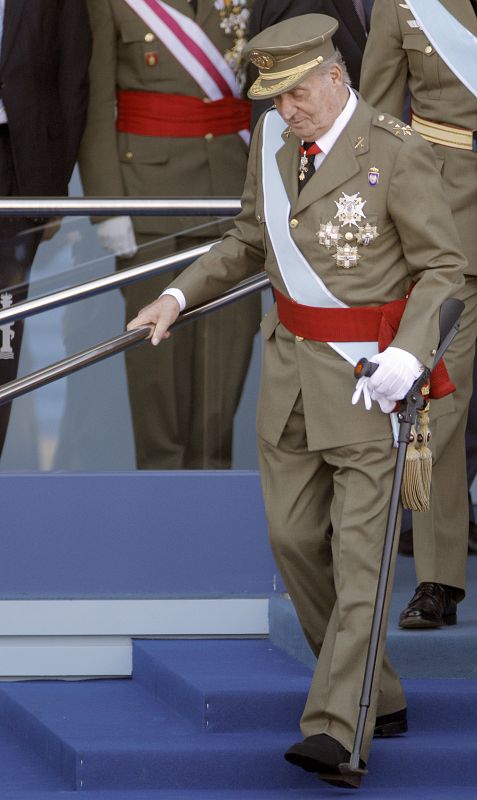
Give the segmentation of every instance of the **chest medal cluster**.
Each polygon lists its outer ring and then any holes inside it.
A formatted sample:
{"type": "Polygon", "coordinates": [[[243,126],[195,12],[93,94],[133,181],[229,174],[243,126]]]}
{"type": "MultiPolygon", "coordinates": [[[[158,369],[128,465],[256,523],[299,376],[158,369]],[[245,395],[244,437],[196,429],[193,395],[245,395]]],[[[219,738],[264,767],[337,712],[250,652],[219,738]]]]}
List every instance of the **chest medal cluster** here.
{"type": "Polygon", "coordinates": [[[245,70],[243,56],[243,50],[247,42],[247,35],[249,23],[250,12],[247,6],[247,0],[215,0],[214,5],[218,12],[220,17],[220,26],[226,35],[234,37],[232,47],[227,50],[224,57],[230,67],[236,75],[242,90],[245,83],[245,70]]]}
{"type": "MultiPolygon", "coordinates": [[[[338,224],[331,220],[321,225],[316,234],[319,244],[327,249],[334,249],[332,256],[336,263],[337,267],[348,270],[357,266],[360,259],[359,247],[367,247],[373,243],[379,235],[377,228],[366,221],[366,216],[364,210],[367,201],[362,198],[359,192],[350,196],[343,192],[337,201],[334,201],[337,208],[334,220],[338,220],[338,224]]],[[[375,166],[369,171],[368,180],[370,185],[374,187],[379,181],[379,170],[375,166]]]]}

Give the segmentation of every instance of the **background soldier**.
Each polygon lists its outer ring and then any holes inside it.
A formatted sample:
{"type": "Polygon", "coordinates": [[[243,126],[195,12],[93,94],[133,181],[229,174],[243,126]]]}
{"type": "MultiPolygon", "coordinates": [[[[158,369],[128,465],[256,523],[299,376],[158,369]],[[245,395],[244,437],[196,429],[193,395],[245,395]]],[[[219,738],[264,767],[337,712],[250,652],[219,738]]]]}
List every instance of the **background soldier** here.
{"type": "MultiPolygon", "coordinates": [[[[434,462],[430,512],[413,514],[414,549],[418,586],[414,596],[399,618],[402,628],[433,628],[456,622],[456,602],[464,597],[468,534],[467,482],[464,437],[468,406],[472,391],[472,367],[477,326],[477,154],[472,151],[472,133],[477,119],[477,99],[459,80],[438,54],[416,22],[407,5],[396,0],[375,0],[370,33],[363,62],[361,89],[363,96],[376,107],[400,117],[406,88],[410,90],[413,113],[412,126],[431,142],[467,261],[465,291],[461,296],[466,306],[458,336],[445,357],[451,378],[458,388],[450,404],[448,398],[431,404],[434,462]]],[[[442,4],[476,36],[477,20],[474,0],[441,0],[442,4]]]]}
{"type": "MultiPolygon", "coordinates": [[[[174,196],[181,197],[240,196],[245,176],[249,146],[238,133],[249,126],[250,106],[238,97],[228,96],[221,102],[213,102],[188,70],[190,38],[204,36],[204,47],[214,47],[233,64],[240,78],[239,60],[248,14],[245,1],[237,18],[230,3],[222,3],[222,10],[211,0],[173,0],[157,5],[167,37],[171,17],[182,29],[172,53],[151,27],[156,13],[140,0],[88,0],[94,39],[88,121],[80,156],[81,174],[86,195],[106,196],[174,196]],[[148,25],[139,14],[146,5],[152,15],[148,25]],[[190,35],[187,25],[196,26],[190,35]]],[[[259,296],[186,327],[159,353],[141,347],[125,354],[138,467],[143,469],[220,468],[230,467],[233,418],[240,396],[260,315],[259,296]]],[[[107,249],[128,256],[117,263],[121,269],[203,243],[219,233],[205,218],[143,217],[132,221],[127,217],[108,220],[98,224],[98,236],[107,249]]],[[[152,296],[157,296],[170,280],[170,274],[124,288],[128,319],[152,296]]],[[[216,68],[223,71],[223,58],[216,68]]]]}
{"type": "MultiPolygon", "coordinates": [[[[344,783],[337,764],[348,759],[354,738],[395,460],[389,413],[425,365],[431,364],[437,343],[440,304],[463,284],[461,268],[465,263],[431,150],[427,143],[394,118],[373,110],[349,89],[346,69],[330,38],[338,26],[335,20],[323,15],[304,15],[267,28],[247,45],[260,74],[248,96],[274,98],[277,109],[264,114],[253,137],[242,212],[222,242],[173,281],[174,297],[165,295],[141,311],[128,327],[155,324],[152,340],[157,345],[179,313],[179,299],[190,306],[214,296],[266,265],[278,301],[261,324],[266,344],[257,421],[262,485],[273,550],[309,642],[319,658],[301,724],[304,740],[288,750],[286,759],[339,785],[344,783]],[[377,356],[377,336],[388,301],[404,297],[412,281],[415,285],[398,329],[377,356]],[[354,350],[371,354],[380,365],[372,378],[361,378],[352,406],[354,350]],[[361,306],[380,305],[369,341],[352,342],[363,316],[361,306]],[[363,391],[369,411],[357,403],[363,391]]],[[[382,635],[362,758],[366,763],[378,712],[377,733],[407,730],[405,700],[398,677],[385,659],[382,635]]]]}
{"type": "MultiPolygon", "coordinates": [[[[85,122],[88,90],[88,67],[91,51],[91,38],[85,0],[59,0],[55,3],[45,0],[1,0],[0,5],[0,193],[3,197],[20,196],[62,196],[68,194],[68,184],[74,167],[85,122]]],[[[27,298],[30,267],[43,234],[40,225],[44,220],[0,217],[0,281],[2,290],[19,285],[12,293],[13,302],[17,303],[27,298]]],[[[14,380],[17,372],[24,323],[17,321],[14,326],[10,352],[5,359],[0,354],[0,384],[14,380]]],[[[0,406],[0,454],[4,444],[10,412],[11,404],[0,406]]],[[[46,234],[51,236],[55,228],[49,227],[46,234]]]]}

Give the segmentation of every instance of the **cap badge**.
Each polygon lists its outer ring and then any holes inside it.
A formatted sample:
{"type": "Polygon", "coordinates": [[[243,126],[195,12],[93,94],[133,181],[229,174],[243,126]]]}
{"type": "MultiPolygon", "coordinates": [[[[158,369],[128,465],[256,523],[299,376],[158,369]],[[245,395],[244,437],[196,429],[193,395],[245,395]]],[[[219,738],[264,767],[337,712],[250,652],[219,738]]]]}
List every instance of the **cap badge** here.
{"type": "Polygon", "coordinates": [[[270,54],[255,50],[250,53],[250,59],[254,65],[261,69],[265,69],[267,70],[272,69],[276,62],[274,58],[270,54]]]}

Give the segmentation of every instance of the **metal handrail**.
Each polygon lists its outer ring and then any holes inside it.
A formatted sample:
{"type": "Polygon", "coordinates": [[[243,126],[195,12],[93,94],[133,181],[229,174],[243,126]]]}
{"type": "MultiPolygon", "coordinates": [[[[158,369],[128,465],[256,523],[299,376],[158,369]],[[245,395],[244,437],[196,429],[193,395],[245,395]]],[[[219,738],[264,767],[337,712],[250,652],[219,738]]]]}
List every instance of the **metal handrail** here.
{"type": "Polygon", "coordinates": [[[37,298],[23,302],[6,309],[0,310],[0,324],[5,324],[12,321],[25,318],[54,308],[109,291],[116,288],[141,280],[145,277],[156,275],[187,266],[195,260],[209,251],[219,240],[217,240],[146,264],[124,270],[37,298]]]}
{"type": "MultiPolygon", "coordinates": [[[[104,359],[144,342],[150,335],[150,327],[146,326],[119,335],[26,376],[0,386],[0,405],[12,400],[38,388],[104,359]]],[[[252,293],[266,289],[271,284],[265,272],[243,281],[234,288],[208,302],[184,311],[170,329],[174,329],[245,297],[252,293]]]]}
{"type": "Polygon", "coordinates": [[[154,197],[142,198],[81,197],[25,198],[8,198],[0,200],[0,216],[45,217],[53,216],[57,217],[82,215],[83,216],[199,216],[235,216],[241,209],[240,199],[235,198],[158,198],[154,197]]]}

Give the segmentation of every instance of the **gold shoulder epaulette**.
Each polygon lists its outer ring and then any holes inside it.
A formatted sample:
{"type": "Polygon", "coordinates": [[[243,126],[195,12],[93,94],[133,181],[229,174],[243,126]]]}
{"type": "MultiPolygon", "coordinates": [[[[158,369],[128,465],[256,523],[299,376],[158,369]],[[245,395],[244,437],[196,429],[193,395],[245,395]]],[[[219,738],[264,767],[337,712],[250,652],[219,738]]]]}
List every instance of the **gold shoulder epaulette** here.
{"type": "Polygon", "coordinates": [[[374,118],[373,122],[376,126],[387,130],[395,136],[403,140],[413,135],[413,131],[411,127],[405,123],[386,113],[379,112],[374,118]]]}

